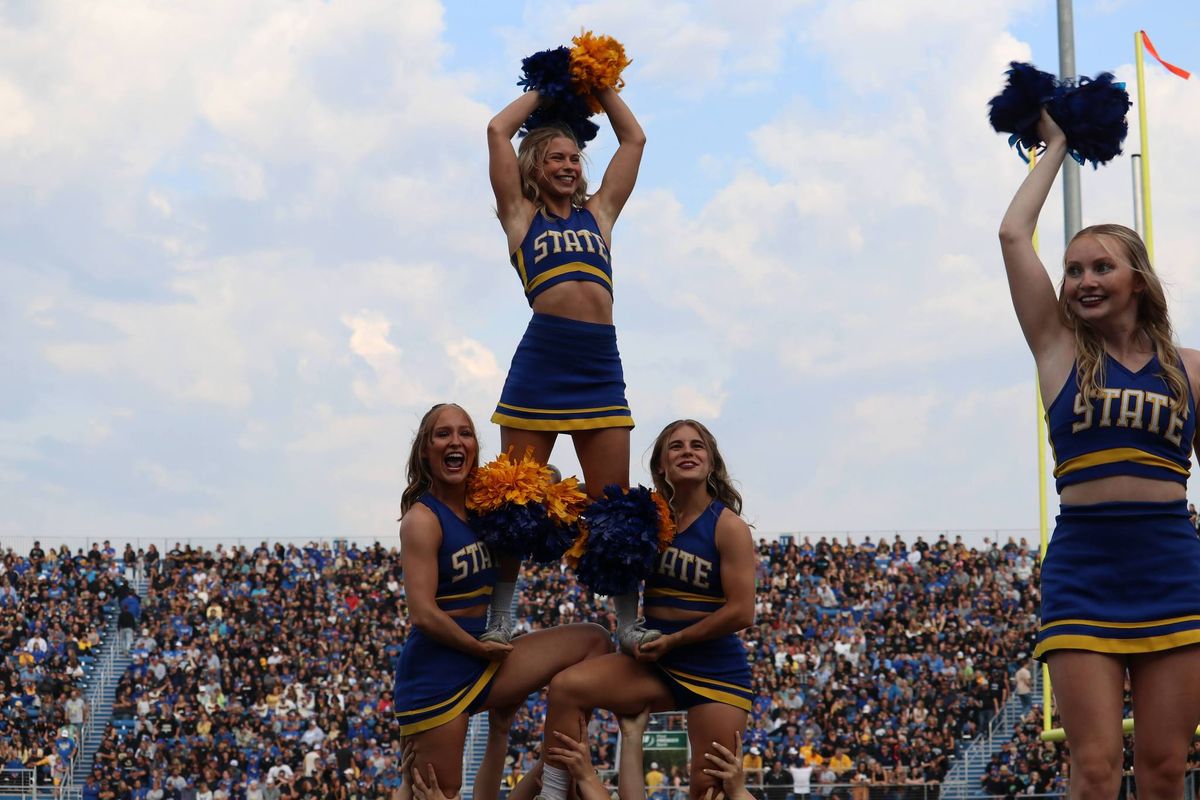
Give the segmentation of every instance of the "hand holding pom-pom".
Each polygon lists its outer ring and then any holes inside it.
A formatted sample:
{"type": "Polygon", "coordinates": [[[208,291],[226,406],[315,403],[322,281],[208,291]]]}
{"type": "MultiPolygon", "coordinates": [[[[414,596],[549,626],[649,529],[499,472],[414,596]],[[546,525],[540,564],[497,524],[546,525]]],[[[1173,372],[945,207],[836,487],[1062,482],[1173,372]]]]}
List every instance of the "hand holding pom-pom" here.
{"type": "Polygon", "coordinates": [[[1036,149],[1042,142],[1049,142],[1043,131],[1045,108],[1067,141],[1070,153],[1080,164],[1090,160],[1094,166],[1110,161],[1121,153],[1121,146],[1127,134],[1126,114],[1131,104],[1123,83],[1115,82],[1111,73],[1102,73],[1094,79],[1080,78],[1078,85],[1071,81],[1060,81],[1028,64],[1013,62],[1007,72],[1008,81],[1003,91],[989,102],[989,118],[995,130],[1012,134],[1009,145],[1021,145],[1017,152],[1027,161],[1024,151],[1036,149]]]}
{"type": "Polygon", "coordinates": [[[1040,142],[1043,142],[1048,145],[1066,138],[1062,129],[1055,121],[1044,106],[1041,110],[1037,126],[1037,133],[1040,142]]]}

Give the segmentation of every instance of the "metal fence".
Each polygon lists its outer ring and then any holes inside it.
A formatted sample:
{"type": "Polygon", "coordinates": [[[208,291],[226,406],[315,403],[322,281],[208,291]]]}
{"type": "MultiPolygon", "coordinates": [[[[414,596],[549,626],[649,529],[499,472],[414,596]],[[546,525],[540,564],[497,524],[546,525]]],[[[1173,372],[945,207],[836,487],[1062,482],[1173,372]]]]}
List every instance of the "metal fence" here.
{"type": "Polygon", "coordinates": [[[0,768],[0,800],[80,800],[81,796],[79,789],[67,787],[56,787],[39,781],[37,769],[6,769],[0,768]]]}

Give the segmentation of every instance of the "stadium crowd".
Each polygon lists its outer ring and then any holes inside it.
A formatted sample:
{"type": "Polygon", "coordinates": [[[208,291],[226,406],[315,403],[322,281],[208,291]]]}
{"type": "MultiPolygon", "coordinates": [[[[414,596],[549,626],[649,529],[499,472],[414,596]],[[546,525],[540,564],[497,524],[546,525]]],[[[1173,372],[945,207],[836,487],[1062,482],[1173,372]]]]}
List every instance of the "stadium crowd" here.
{"type": "MultiPolygon", "coordinates": [[[[1032,650],[1039,604],[1035,555],[1026,541],[990,542],[982,549],[967,548],[960,538],[906,543],[899,538],[843,544],[835,538],[759,541],[757,625],[744,632],[758,694],[746,740],[746,763],[750,784],[766,784],[772,771],[792,788],[822,784],[936,784],[943,780],[955,755],[986,726],[1014,689],[1029,690],[1016,674],[1032,650]]],[[[517,615],[529,628],[590,619],[604,621],[609,612],[570,577],[555,570],[527,569],[517,615]]],[[[518,775],[535,762],[543,700],[534,697],[514,720],[509,759],[518,775]]],[[[597,767],[614,769],[617,727],[614,719],[598,713],[591,730],[597,767]]],[[[678,770],[661,775],[664,788],[681,785],[683,774],[678,770]]],[[[1053,781],[1058,774],[1058,761],[1042,769],[1053,781]]],[[[1015,745],[1028,751],[1031,743],[1022,739],[1015,745]]]]}
{"type": "MultiPolygon", "coordinates": [[[[263,544],[256,548],[149,550],[138,559],[149,580],[127,643],[135,659],[119,684],[113,716],[84,794],[86,798],[350,798],[387,796],[398,784],[399,734],[390,712],[393,663],[407,632],[401,567],[394,549],[263,544]]],[[[1038,609],[1036,559],[1024,541],[973,549],[946,537],[907,544],[899,538],[848,544],[829,538],[758,542],[758,622],[744,633],[758,694],[745,742],[749,783],[777,785],[771,800],[805,780],[817,794],[823,784],[935,784],[944,779],[953,758],[1022,683],[1016,672],[1031,649],[1038,609]]],[[[122,560],[96,547],[95,553],[33,568],[34,559],[7,554],[0,604],[22,609],[0,623],[7,673],[0,755],[18,750],[24,764],[52,750],[73,684],[60,678],[78,671],[78,654],[97,644],[102,602],[120,592],[122,560]],[[12,694],[27,694],[32,666],[17,664],[38,631],[52,653],[39,662],[40,721],[31,727],[13,717],[27,710],[12,694]]],[[[518,599],[518,624],[525,630],[583,620],[614,623],[607,600],[593,598],[566,571],[526,566],[518,599]]],[[[1037,742],[1036,732],[1020,729],[997,764],[1040,789],[1061,785],[1062,754],[1037,742]]],[[[535,694],[512,720],[506,784],[513,785],[535,762],[546,701],[535,694]]],[[[597,713],[589,728],[597,768],[616,768],[616,719],[597,713]]],[[[685,781],[677,768],[661,772],[662,792],[685,781]]]]}
{"type": "Polygon", "coordinates": [[[204,551],[178,546],[151,562],[140,628],[131,639],[133,663],[119,682],[112,725],[100,747],[84,798],[198,798],[358,798],[386,796],[398,785],[399,733],[391,715],[392,660],[405,634],[399,559],[378,545],[369,549],[273,545],[204,551]]]}
{"type": "Polygon", "coordinates": [[[18,784],[17,771],[36,770],[41,784],[64,781],[78,748],[88,711],[83,692],[84,669],[98,643],[105,623],[104,607],[128,593],[123,565],[107,542],[73,554],[66,546],[45,551],[37,541],[26,556],[7,549],[3,554],[0,575],[0,786],[18,784]]]}

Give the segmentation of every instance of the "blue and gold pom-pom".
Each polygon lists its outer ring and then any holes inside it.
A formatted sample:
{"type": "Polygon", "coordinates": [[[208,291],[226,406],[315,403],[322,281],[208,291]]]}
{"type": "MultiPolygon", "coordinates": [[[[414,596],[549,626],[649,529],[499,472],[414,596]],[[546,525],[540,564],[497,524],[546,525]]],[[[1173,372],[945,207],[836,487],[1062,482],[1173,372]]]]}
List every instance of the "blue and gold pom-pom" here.
{"type": "Polygon", "coordinates": [[[511,449],[472,473],[467,499],[470,526],[483,541],[500,552],[525,558],[531,556],[540,563],[557,563],[577,536],[577,520],[587,498],[573,478],[554,484],[549,468],[533,459],[531,447],[518,459],[514,458],[511,449]]]}
{"type": "Polygon", "coordinates": [[[620,73],[630,62],[621,43],[611,37],[595,35],[588,30],[573,38],[573,48],[561,47],[540,51],[522,60],[522,75],[518,82],[526,91],[537,90],[543,101],[522,125],[522,135],[537,128],[549,125],[564,125],[572,131],[581,147],[596,136],[599,128],[587,118],[603,111],[594,93],[609,88],[619,91],[625,85],[620,73]]]}
{"type": "Polygon", "coordinates": [[[1114,81],[1112,74],[1103,72],[1094,79],[1083,77],[1077,81],[1061,81],[1029,64],[1012,62],[1007,72],[1008,82],[1003,91],[989,102],[989,120],[997,132],[1010,133],[1009,145],[1019,145],[1018,154],[1026,161],[1025,151],[1035,150],[1041,143],[1037,128],[1042,106],[1064,131],[1071,156],[1080,163],[1091,162],[1095,168],[1121,154],[1121,146],[1128,132],[1126,113],[1132,104],[1123,83],[1114,81]]]}
{"type": "Polygon", "coordinates": [[[594,593],[611,596],[635,591],[640,583],[653,569],[657,556],[667,548],[675,535],[675,527],[668,505],[659,494],[639,485],[624,492],[618,485],[605,486],[603,497],[594,501],[584,509],[580,535],[566,555],[566,560],[574,569],[578,578],[594,593]]]}

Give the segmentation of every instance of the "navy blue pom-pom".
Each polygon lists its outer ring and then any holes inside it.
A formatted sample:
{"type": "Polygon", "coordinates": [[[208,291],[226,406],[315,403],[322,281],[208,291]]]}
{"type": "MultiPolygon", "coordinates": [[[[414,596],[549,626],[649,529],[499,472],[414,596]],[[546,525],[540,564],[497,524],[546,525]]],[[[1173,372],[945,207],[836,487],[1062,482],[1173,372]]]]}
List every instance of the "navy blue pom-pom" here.
{"type": "Polygon", "coordinates": [[[1053,100],[1059,88],[1054,75],[1037,69],[1034,65],[1014,61],[1007,72],[1008,82],[1003,91],[989,102],[989,119],[993,128],[999,132],[1014,134],[1025,150],[1035,149],[1040,143],[1037,130],[1041,107],[1053,100]]]}
{"type": "Polygon", "coordinates": [[[506,503],[496,510],[482,514],[472,514],[469,519],[470,525],[482,541],[498,552],[523,558],[527,557],[537,545],[549,523],[544,507],[539,503],[518,504],[506,503]]]}
{"type": "Polygon", "coordinates": [[[591,503],[583,513],[588,533],[585,552],[580,558],[575,571],[577,576],[593,593],[612,596],[635,591],[640,583],[652,570],[658,553],[659,512],[649,490],[640,486],[631,488],[626,494],[618,485],[605,486],[604,497],[591,503]]]}
{"type": "Polygon", "coordinates": [[[1093,79],[1081,78],[1077,86],[1065,87],[1047,108],[1050,114],[1063,130],[1070,148],[1080,164],[1088,160],[1096,167],[1113,159],[1122,152],[1122,144],[1128,132],[1127,113],[1132,104],[1123,82],[1116,82],[1112,74],[1105,72],[1093,79]]]}
{"type": "Polygon", "coordinates": [[[1111,73],[1102,73],[1094,79],[1080,78],[1079,83],[1059,81],[1051,74],[1038,70],[1030,64],[1012,62],[1008,71],[1008,83],[1002,92],[989,102],[989,120],[996,131],[1012,134],[1010,144],[1020,143],[1023,149],[1018,151],[1024,160],[1024,150],[1033,150],[1041,144],[1037,131],[1041,108],[1045,106],[1050,115],[1063,130],[1070,153],[1080,164],[1090,160],[1094,167],[1107,162],[1119,155],[1128,130],[1126,114],[1132,104],[1123,83],[1115,81],[1111,73]]]}
{"type": "Polygon", "coordinates": [[[566,46],[536,52],[522,60],[522,76],[517,83],[526,90],[537,90],[544,99],[551,101],[565,100],[576,96],[571,86],[570,65],[570,51],[566,46]]]}
{"type": "Polygon", "coordinates": [[[531,548],[530,557],[533,562],[543,565],[553,565],[561,563],[566,552],[573,544],[579,533],[577,524],[565,525],[547,517],[538,535],[531,548]]]}
{"type": "Polygon", "coordinates": [[[570,66],[570,48],[560,47],[535,53],[522,61],[522,76],[517,83],[527,91],[538,90],[542,103],[527,119],[522,126],[521,135],[548,125],[562,125],[570,129],[581,147],[596,137],[599,127],[588,119],[592,114],[584,97],[576,93],[571,83],[570,66]]]}

